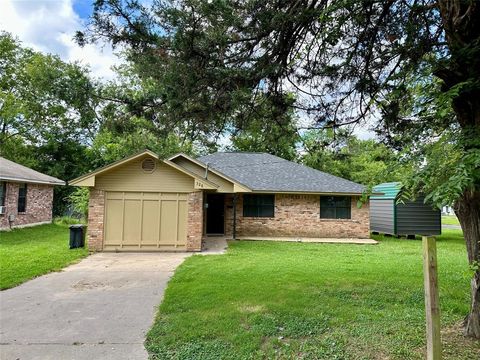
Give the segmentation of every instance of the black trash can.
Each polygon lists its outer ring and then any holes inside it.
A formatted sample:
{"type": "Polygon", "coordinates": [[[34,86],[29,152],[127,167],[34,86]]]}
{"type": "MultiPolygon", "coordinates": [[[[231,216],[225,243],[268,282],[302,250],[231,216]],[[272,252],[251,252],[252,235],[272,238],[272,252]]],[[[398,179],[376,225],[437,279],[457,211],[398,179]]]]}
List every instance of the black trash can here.
{"type": "Polygon", "coordinates": [[[81,224],[70,225],[70,241],[69,243],[70,249],[84,247],[85,243],[85,231],[84,233],[85,226],[81,224]]]}

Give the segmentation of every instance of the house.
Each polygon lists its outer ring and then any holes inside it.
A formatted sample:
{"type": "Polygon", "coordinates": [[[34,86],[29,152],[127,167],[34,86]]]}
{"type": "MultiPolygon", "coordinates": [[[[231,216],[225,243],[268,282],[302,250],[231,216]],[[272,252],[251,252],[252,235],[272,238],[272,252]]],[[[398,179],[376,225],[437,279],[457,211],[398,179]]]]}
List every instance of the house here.
{"type": "Polygon", "coordinates": [[[71,181],[70,185],[90,187],[90,197],[88,223],[88,243],[92,250],[129,251],[201,251],[203,237],[221,235],[233,238],[253,236],[299,237],[369,238],[369,213],[368,204],[358,208],[357,202],[364,189],[362,185],[268,154],[236,152],[216,153],[195,159],[181,153],[163,161],[154,152],[147,150],[71,181]]]}
{"type": "Polygon", "coordinates": [[[370,227],[373,232],[399,236],[406,236],[413,239],[416,235],[437,235],[441,234],[441,214],[439,209],[433,208],[433,206],[424,202],[424,197],[419,197],[413,201],[398,201],[401,190],[401,183],[395,182],[378,184],[373,189],[374,194],[370,198],[370,227]]]}
{"type": "Polygon", "coordinates": [[[52,222],[53,187],[56,185],[65,185],[64,181],[58,179],[44,174],[4,158],[0,156],[0,229],[8,229],[18,227],[22,227],[48,223],[52,222]]]}

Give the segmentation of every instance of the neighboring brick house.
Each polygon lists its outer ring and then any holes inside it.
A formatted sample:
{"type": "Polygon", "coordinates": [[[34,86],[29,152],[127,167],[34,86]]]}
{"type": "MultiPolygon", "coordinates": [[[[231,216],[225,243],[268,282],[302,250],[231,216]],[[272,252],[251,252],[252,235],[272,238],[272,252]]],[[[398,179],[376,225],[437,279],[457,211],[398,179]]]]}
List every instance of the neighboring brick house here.
{"type": "Polygon", "coordinates": [[[62,180],[43,174],[34,170],[1,157],[0,158],[0,229],[3,230],[19,227],[32,226],[52,222],[53,186],[66,184],[62,180]]]}
{"type": "Polygon", "coordinates": [[[162,160],[153,152],[147,150],[71,181],[71,185],[90,187],[90,192],[88,240],[90,249],[100,251],[202,251],[202,241],[206,236],[219,235],[234,238],[262,237],[369,238],[369,205],[356,206],[365,188],[361,185],[266,153],[216,153],[195,159],[183,154],[176,155],[167,160],[162,160]]]}

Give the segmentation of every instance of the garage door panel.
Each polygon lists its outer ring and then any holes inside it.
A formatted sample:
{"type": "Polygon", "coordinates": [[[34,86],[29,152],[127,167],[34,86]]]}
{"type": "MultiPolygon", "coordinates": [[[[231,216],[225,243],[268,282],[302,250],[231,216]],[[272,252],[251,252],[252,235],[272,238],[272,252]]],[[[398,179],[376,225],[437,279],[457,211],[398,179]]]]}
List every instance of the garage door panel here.
{"type": "Polygon", "coordinates": [[[107,200],[112,199],[112,200],[114,199],[119,200],[123,200],[124,197],[122,192],[107,192],[106,197],[107,200]]]}
{"type": "Polygon", "coordinates": [[[177,201],[178,197],[179,199],[180,194],[174,193],[162,193],[161,196],[162,200],[171,201],[177,201]]]}
{"type": "Polygon", "coordinates": [[[141,200],[136,200],[128,199],[127,195],[124,204],[125,209],[124,222],[124,227],[123,244],[135,245],[140,243],[141,237],[142,222],[141,205],[142,205],[141,200]]]}
{"type": "Polygon", "coordinates": [[[105,239],[105,243],[113,245],[121,243],[122,236],[122,226],[121,226],[123,219],[123,199],[111,199],[107,200],[106,215],[106,221],[105,232],[106,234],[105,239]]]}
{"type": "Polygon", "coordinates": [[[142,197],[142,193],[140,192],[124,192],[124,198],[127,200],[137,200],[141,198],[142,197]]]}
{"type": "Polygon", "coordinates": [[[177,213],[177,205],[176,196],[174,201],[172,200],[164,200],[164,197],[162,195],[161,210],[161,218],[160,235],[159,244],[175,244],[176,239],[177,227],[176,221],[177,213]]]}
{"type": "Polygon", "coordinates": [[[186,241],[187,233],[187,202],[185,201],[179,201],[178,208],[178,233],[177,237],[178,245],[185,245],[186,241]]]}
{"type": "Polygon", "coordinates": [[[104,246],[105,250],[127,251],[144,250],[148,251],[181,250],[185,248],[187,233],[187,194],[175,193],[107,192],[106,197],[105,239],[104,246]]]}
{"type": "Polygon", "coordinates": [[[142,245],[157,245],[159,236],[160,213],[159,212],[160,203],[158,200],[158,194],[157,196],[157,200],[143,200],[143,208],[142,231],[142,245]]]}
{"type": "Polygon", "coordinates": [[[160,193],[143,193],[143,199],[145,200],[149,200],[158,201],[160,199],[161,195],[160,193]]]}

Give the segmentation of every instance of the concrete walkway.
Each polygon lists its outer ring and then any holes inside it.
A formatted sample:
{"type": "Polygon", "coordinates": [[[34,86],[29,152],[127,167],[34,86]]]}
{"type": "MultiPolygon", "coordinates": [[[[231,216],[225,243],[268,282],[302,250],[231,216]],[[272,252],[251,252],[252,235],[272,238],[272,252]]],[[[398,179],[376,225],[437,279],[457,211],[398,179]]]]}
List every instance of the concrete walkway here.
{"type": "Polygon", "coordinates": [[[208,237],[203,240],[203,245],[201,255],[217,255],[224,254],[226,251],[228,247],[227,240],[227,238],[223,236],[218,236],[214,237],[208,237]]]}
{"type": "Polygon", "coordinates": [[[280,241],[295,242],[318,243],[330,243],[353,244],[367,244],[371,245],[378,244],[378,242],[372,239],[354,238],[319,238],[297,237],[237,237],[238,240],[261,240],[280,241]]]}
{"type": "Polygon", "coordinates": [[[182,253],[98,253],[57,273],[52,273],[27,282],[17,287],[0,292],[0,356],[1,360],[68,359],[108,359],[123,360],[148,359],[143,343],[146,333],[152,324],[157,307],[161,301],[165,287],[174,270],[190,254],[182,253]]]}

